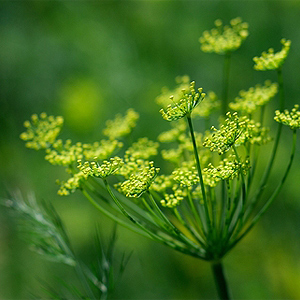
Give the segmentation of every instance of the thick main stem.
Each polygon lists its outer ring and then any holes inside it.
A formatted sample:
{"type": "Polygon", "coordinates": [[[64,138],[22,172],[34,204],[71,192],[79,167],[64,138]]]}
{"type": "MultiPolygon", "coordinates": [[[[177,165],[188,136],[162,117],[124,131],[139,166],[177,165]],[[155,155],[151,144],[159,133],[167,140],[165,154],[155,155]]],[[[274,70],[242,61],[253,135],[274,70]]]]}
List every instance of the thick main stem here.
{"type": "Polygon", "coordinates": [[[225,300],[230,299],[228,287],[226,278],[224,273],[223,266],[221,261],[217,261],[211,263],[212,270],[216,286],[219,298],[220,299],[225,300]]]}

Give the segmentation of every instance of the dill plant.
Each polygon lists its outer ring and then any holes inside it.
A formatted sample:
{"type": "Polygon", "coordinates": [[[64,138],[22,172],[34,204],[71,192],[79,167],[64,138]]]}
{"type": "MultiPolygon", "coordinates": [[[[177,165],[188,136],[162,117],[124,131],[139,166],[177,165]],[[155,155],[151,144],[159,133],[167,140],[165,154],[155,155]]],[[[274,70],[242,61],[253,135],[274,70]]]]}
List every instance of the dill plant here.
{"type": "Polygon", "coordinates": [[[79,190],[96,209],[125,227],[181,252],[210,262],[220,299],[229,299],[230,295],[223,269],[222,258],[246,235],[262,216],[279,193],[289,173],[295,153],[296,139],[296,131],[300,125],[300,114],[298,104],[290,112],[284,109],[284,100],[282,68],[292,42],[282,39],[282,50],[276,53],[271,49],[254,58],[254,69],[260,71],[272,70],[278,74],[278,83],[269,81],[241,91],[237,97],[229,102],[228,93],[230,64],[231,56],[241,46],[248,36],[248,24],[237,18],[230,21],[230,25],[223,25],[221,20],[215,21],[216,28],[204,32],[200,38],[201,48],[204,52],[213,53],[224,56],[224,67],[222,92],[219,97],[212,91],[206,93],[186,76],[176,78],[177,86],[172,90],[165,88],[155,101],[161,106],[160,112],[163,118],[171,124],[170,130],[161,133],[156,142],[144,137],[131,144],[126,141],[126,136],[130,135],[138,120],[139,114],[132,109],[112,120],[108,120],[102,134],[106,137],[92,144],[75,143],[58,139],[63,121],[62,117],[47,116],[44,112],[39,116],[35,115],[23,125],[28,129],[21,136],[27,147],[38,150],[45,149],[47,161],[54,165],[62,165],[70,176],[67,181],[57,181],[60,186],[58,193],[64,196],[79,190]],[[289,126],[292,131],[293,139],[290,158],[281,180],[271,194],[265,193],[278,148],[283,125],[289,126]],[[275,136],[265,124],[265,111],[270,100],[274,98],[279,93],[279,105],[274,118],[278,123],[275,136]],[[266,144],[273,142],[273,146],[263,174],[256,172],[260,150],[266,144]],[[156,155],[161,155],[167,166],[173,166],[173,172],[163,174],[164,166],[158,167],[154,161],[156,155]],[[207,128],[195,131],[193,119],[203,117],[207,128]],[[211,116],[219,113],[219,124],[208,128],[211,124],[211,116]],[[261,178],[260,183],[256,184],[255,177],[261,178]]]}

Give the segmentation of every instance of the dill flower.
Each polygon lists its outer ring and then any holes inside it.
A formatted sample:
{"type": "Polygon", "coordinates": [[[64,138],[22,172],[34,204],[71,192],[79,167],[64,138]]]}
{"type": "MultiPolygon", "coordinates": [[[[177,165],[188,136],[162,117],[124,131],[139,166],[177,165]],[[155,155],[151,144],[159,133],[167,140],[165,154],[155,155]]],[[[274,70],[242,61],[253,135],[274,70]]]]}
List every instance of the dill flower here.
{"type": "Polygon", "coordinates": [[[103,134],[108,137],[112,140],[128,135],[136,125],[137,121],[139,118],[139,114],[132,109],[128,109],[125,116],[123,116],[119,114],[117,114],[114,120],[110,120],[106,121],[106,127],[103,131],[103,134]]]}
{"type": "Polygon", "coordinates": [[[63,123],[63,118],[60,116],[55,117],[53,116],[49,116],[45,113],[41,113],[40,116],[35,114],[31,116],[31,121],[25,121],[23,126],[27,128],[27,131],[22,133],[19,137],[26,142],[26,147],[37,150],[42,149],[48,148],[52,144],[53,144],[61,130],[63,123]]]}
{"type": "Polygon", "coordinates": [[[204,179],[206,184],[212,187],[216,186],[219,181],[222,180],[226,180],[230,179],[231,180],[237,176],[241,171],[245,175],[250,167],[250,163],[248,158],[242,163],[237,160],[235,155],[229,155],[228,158],[223,159],[217,167],[215,167],[210,163],[207,168],[204,169],[203,172],[204,179]]]}
{"type": "Polygon", "coordinates": [[[115,151],[123,146],[123,143],[116,140],[101,140],[100,142],[96,142],[92,144],[84,144],[82,145],[83,149],[83,153],[84,155],[86,160],[91,160],[95,158],[95,157],[100,160],[106,159],[112,155],[115,151]]]}
{"type": "Polygon", "coordinates": [[[249,34],[248,29],[248,23],[242,22],[241,18],[235,18],[230,21],[230,25],[224,26],[221,20],[216,20],[215,23],[216,28],[214,28],[209,31],[204,31],[202,36],[198,39],[201,44],[201,50],[204,52],[214,52],[218,54],[223,54],[237,50],[241,46],[242,42],[246,39],[249,34]]]}
{"type": "Polygon", "coordinates": [[[128,180],[124,181],[120,186],[120,191],[126,195],[126,197],[139,198],[143,193],[147,191],[157,175],[160,169],[155,167],[154,168],[154,163],[151,161],[144,169],[137,173],[131,174],[128,180]]]}
{"type": "Polygon", "coordinates": [[[218,131],[213,125],[211,129],[215,132],[210,136],[205,138],[203,146],[208,148],[212,151],[217,151],[220,155],[224,153],[230,149],[236,142],[240,138],[243,132],[243,139],[244,141],[250,137],[248,127],[252,127],[249,124],[250,120],[245,116],[239,117],[235,111],[232,115],[229,111],[226,115],[227,117],[225,120],[224,125],[223,123],[218,131]]]}
{"type": "Polygon", "coordinates": [[[201,91],[204,90],[200,87],[196,93],[195,87],[195,83],[193,80],[190,84],[190,86],[189,91],[183,90],[182,89],[182,94],[181,98],[179,102],[175,102],[173,96],[169,97],[174,103],[173,105],[169,104],[166,109],[166,111],[162,108],[160,111],[162,115],[163,118],[168,121],[172,121],[177,120],[191,114],[194,108],[204,99],[205,95],[206,94],[201,91]]]}
{"type": "Polygon", "coordinates": [[[169,188],[171,188],[174,184],[173,175],[167,175],[161,174],[163,175],[158,175],[153,182],[151,186],[151,190],[153,190],[157,192],[164,192],[169,188]]]}
{"type": "Polygon", "coordinates": [[[268,79],[263,86],[259,85],[250,88],[249,90],[245,91],[244,90],[240,91],[239,96],[235,98],[234,102],[229,103],[229,107],[235,111],[241,111],[245,113],[251,114],[259,107],[264,105],[277,94],[278,88],[278,83],[272,83],[268,79]]]}
{"type": "Polygon", "coordinates": [[[65,144],[60,138],[59,140],[55,141],[52,146],[55,149],[49,149],[51,148],[46,149],[46,153],[45,159],[54,165],[59,165],[66,166],[70,165],[83,157],[82,151],[83,151],[82,145],[81,143],[77,143],[73,146],[71,140],[66,140],[65,144]]]}
{"type": "Polygon", "coordinates": [[[85,173],[81,171],[77,173],[76,173],[70,178],[65,182],[65,181],[59,182],[61,181],[57,181],[57,184],[60,185],[60,189],[58,191],[58,195],[63,196],[69,195],[69,194],[74,192],[79,188],[81,187],[82,182],[83,182],[88,179],[89,174],[85,174],[85,173]]]}
{"type": "Polygon", "coordinates": [[[170,90],[166,87],[163,87],[162,90],[161,95],[157,96],[155,100],[157,104],[165,108],[169,105],[170,101],[170,97],[173,96],[173,100],[174,102],[178,102],[181,98],[182,94],[182,90],[189,91],[190,85],[190,80],[189,76],[185,75],[183,76],[178,76],[175,78],[176,86],[174,89],[170,90]]]}
{"type": "Polygon", "coordinates": [[[173,208],[177,206],[181,203],[184,198],[183,195],[183,191],[180,189],[176,189],[174,193],[170,194],[164,194],[164,200],[163,198],[160,202],[162,206],[170,208],[173,208]]]}
{"type": "Polygon", "coordinates": [[[274,119],[278,122],[288,126],[293,130],[300,128],[300,116],[299,105],[297,104],[296,103],[290,113],[288,110],[284,110],[282,113],[278,110],[275,111],[275,115],[274,119]]]}
{"type": "Polygon", "coordinates": [[[194,109],[193,114],[194,117],[197,116],[205,118],[208,118],[211,114],[214,111],[220,108],[221,104],[221,102],[213,91],[209,91],[205,97],[205,102],[204,100],[201,104],[201,106],[198,106],[194,109]]]}
{"type": "Polygon", "coordinates": [[[173,179],[180,184],[181,187],[189,187],[195,185],[200,182],[197,170],[195,166],[190,164],[189,162],[184,162],[180,168],[176,168],[172,173],[173,179]]]}
{"type": "Polygon", "coordinates": [[[159,143],[150,140],[146,137],[142,138],[141,138],[135,143],[133,143],[131,147],[126,150],[125,155],[131,156],[132,157],[136,159],[138,158],[147,159],[152,156],[155,156],[157,153],[157,148],[159,147],[159,143]]]}
{"type": "Polygon", "coordinates": [[[94,161],[90,163],[88,162],[84,162],[83,165],[81,160],[78,160],[78,169],[88,176],[92,176],[101,178],[105,178],[111,175],[116,173],[124,163],[122,159],[118,157],[113,157],[115,158],[110,158],[108,162],[108,160],[104,160],[101,165],[94,161]]]}
{"type": "Polygon", "coordinates": [[[253,60],[255,62],[254,69],[262,71],[269,70],[280,69],[288,55],[290,48],[291,44],[291,40],[282,39],[281,42],[282,46],[282,50],[276,53],[274,53],[274,49],[272,48],[269,49],[268,52],[263,52],[261,56],[259,57],[254,57],[253,60]]]}
{"type": "Polygon", "coordinates": [[[174,122],[170,124],[174,127],[173,128],[167,131],[160,133],[158,137],[158,140],[163,143],[168,143],[178,141],[180,140],[183,134],[185,134],[187,127],[186,122],[183,121],[185,120],[179,120],[178,122],[174,122]]]}

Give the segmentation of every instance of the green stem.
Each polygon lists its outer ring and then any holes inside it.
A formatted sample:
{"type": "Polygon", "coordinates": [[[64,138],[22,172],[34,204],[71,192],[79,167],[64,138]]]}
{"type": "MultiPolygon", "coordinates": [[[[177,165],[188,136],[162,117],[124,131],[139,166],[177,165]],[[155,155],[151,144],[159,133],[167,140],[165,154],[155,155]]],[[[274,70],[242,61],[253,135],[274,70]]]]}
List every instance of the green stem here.
{"type": "Polygon", "coordinates": [[[226,53],[224,58],[223,77],[222,98],[222,114],[224,117],[226,113],[228,108],[228,93],[229,81],[230,65],[230,61],[231,55],[229,51],[228,53],[226,53]]]}
{"type": "Polygon", "coordinates": [[[280,183],[275,190],[271,196],[261,209],[254,218],[250,224],[247,228],[238,239],[235,240],[232,245],[230,245],[229,249],[230,249],[242,239],[253,227],[267,210],[272,203],[278,195],[282,188],[286,180],[291,168],[294,159],[296,148],[296,140],[297,136],[296,131],[295,129],[293,132],[293,144],[289,163],[282,179],[280,183]]]}
{"type": "Polygon", "coordinates": [[[200,162],[198,153],[197,146],[194,133],[192,122],[190,115],[185,116],[187,117],[189,127],[192,141],[194,152],[194,156],[195,156],[198,174],[199,177],[201,190],[204,204],[205,213],[208,225],[209,230],[211,230],[211,223],[209,214],[207,201],[204,183],[202,174],[200,162]]]}
{"type": "MultiPolygon", "coordinates": [[[[273,166],[277,151],[281,135],[283,125],[279,122],[275,141],[273,147],[270,160],[262,179],[259,187],[256,193],[252,198],[252,202],[249,207],[246,214],[246,220],[249,218],[251,213],[255,207],[259,200],[265,188],[266,184],[268,180],[273,166]]],[[[282,70],[278,68],[277,72],[278,76],[279,90],[280,103],[279,106],[281,111],[283,110],[284,106],[284,92],[283,83],[282,70]]]]}
{"type": "Polygon", "coordinates": [[[214,278],[218,294],[220,300],[229,300],[230,298],[227,283],[224,272],[222,262],[220,261],[213,261],[211,265],[214,278]]]}

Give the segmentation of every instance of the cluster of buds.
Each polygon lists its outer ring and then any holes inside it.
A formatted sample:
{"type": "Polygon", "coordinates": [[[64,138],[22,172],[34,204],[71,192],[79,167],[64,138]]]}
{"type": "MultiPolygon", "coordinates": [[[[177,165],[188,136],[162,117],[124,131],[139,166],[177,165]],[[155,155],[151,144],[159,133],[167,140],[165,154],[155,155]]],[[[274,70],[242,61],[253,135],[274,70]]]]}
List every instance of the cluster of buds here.
{"type": "Polygon", "coordinates": [[[84,173],[85,175],[90,176],[98,177],[103,179],[107,177],[116,173],[121,167],[124,163],[122,159],[118,157],[113,157],[115,158],[110,158],[110,160],[104,160],[100,166],[96,161],[90,162],[84,162],[83,165],[81,160],[78,160],[78,169],[84,173]]]}
{"type": "Polygon", "coordinates": [[[190,164],[191,163],[184,162],[180,168],[176,168],[172,173],[173,179],[180,184],[181,187],[190,187],[199,183],[199,178],[197,170],[195,166],[190,164]]]}
{"type": "Polygon", "coordinates": [[[199,40],[201,44],[201,50],[204,52],[213,52],[219,54],[223,54],[237,50],[241,45],[243,41],[247,38],[248,34],[248,25],[246,22],[242,22],[241,18],[235,18],[230,21],[230,26],[223,26],[222,20],[216,20],[215,23],[216,28],[214,28],[209,31],[204,31],[202,35],[199,40]]]}
{"type": "Polygon", "coordinates": [[[64,144],[61,139],[59,139],[54,142],[52,146],[54,148],[50,148],[46,149],[46,154],[45,159],[51,163],[51,164],[56,165],[68,166],[80,159],[84,158],[82,153],[83,151],[82,143],[77,143],[73,146],[70,139],[66,140],[64,144]]]}
{"type": "Polygon", "coordinates": [[[203,174],[205,181],[206,184],[212,187],[216,186],[219,181],[222,180],[226,180],[230,179],[231,180],[235,178],[241,172],[244,174],[246,174],[250,167],[250,163],[248,157],[243,163],[238,161],[235,155],[229,155],[228,158],[223,159],[217,167],[215,167],[210,163],[207,168],[203,169],[203,174]]]}
{"type": "Polygon", "coordinates": [[[274,116],[275,121],[276,121],[285,125],[289,126],[292,130],[300,128],[300,116],[299,105],[295,105],[293,109],[292,109],[290,113],[287,109],[283,112],[282,113],[278,110],[275,111],[275,118],[274,116]]]}
{"type": "Polygon", "coordinates": [[[106,123],[106,127],[103,131],[103,134],[108,137],[112,140],[125,136],[131,133],[132,129],[136,126],[137,121],[139,118],[139,114],[132,109],[127,110],[125,117],[119,114],[117,115],[116,116],[114,120],[108,120],[106,123]]]}
{"type": "Polygon", "coordinates": [[[123,182],[120,186],[120,191],[126,195],[126,197],[137,198],[139,198],[143,193],[147,191],[157,175],[160,169],[155,167],[154,168],[154,164],[152,161],[147,164],[149,165],[139,172],[130,175],[129,179],[123,182]]]}
{"type": "Polygon", "coordinates": [[[186,116],[190,116],[190,115],[195,107],[204,99],[205,95],[202,88],[199,88],[197,92],[195,89],[195,83],[193,80],[190,84],[190,86],[189,91],[183,90],[182,91],[182,96],[179,102],[175,102],[172,95],[170,98],[174,103],[173,105],[169,104],[166,109],[166,111],[163,109],[160,110],[161,113],[163,118],[168,121],[172,121],[180,119],[186,116]]]}
{"type": "Polygon", "coordinates": [[[170,208],[173,208],[177,206],[184,200],[183,191],[180,189],[176,189],[174,193],[170,194],[164,194],[164,200],[163,198],[160,202],[162,206],[170,208]]]}
{"type": "Polygon", "coordinates": [[[135,159],[148,159],[149,157],[157,155],[157,148],[159,147],[159,143],[150,140],[146,137],[142,138],[140,138],[137,142],[133,143],[132,146],[127,149],[125,153],[125,156],[129,156],[135,159]]]}
{"type": "Polygon", "coordinates": [[[267,80],[264,86],[258,85],[249,89],[250,90],[244,91],[245,90],[240,91],[239,96],[235,98],[234,102],[229,103],[229,107],[235,111],[239,111],[250,114],[254,112],[257,108],[262,106],[269,102],[277,93],[278,89],[278,83],[271,83],[271,81],[267,80]]]}
{"type": "Polygon", "coordinates": [[[235,111],[232,115],[229,111],[226,115],[225,123],[221,126],[218,131],[213,125],[211,129],[215,132],[210,136],[205,138],[203,146],[209,148],[211,152],[216,151],[221,155],[230,149],[243,134],[243,140],[249,138],[249,120],[246,116],[240,117],[235,111]]]}
{"type": "Polygon", "coordinates": [[[64,119],[60,116],[55,117],[53,116],[49,116],[45,113],[41,113],[40,116],[35,114],[31,116],[31,121],[25,121],[24,126],[28,131],[21,133],[20,138],[26,142],[26,147],[37,150],[42,149],[46,149],[50,145],[55,142],[56,139],[61,130],[64,119]]]}
{"type": "Polygon", "coordinates": [[[58,195],[62,196],[66,196],[74,192],[79,188],[81,187],[82,182],[86,181],[89,175],[84,173],[81,171],[77,173],[76,173],[70,178],[65,182],[65,181],[60,182],[58,179],[57,184],[60,185],[60,189],[58,191],[58,195]]]}
{"type": "Polygon", "coordinates": [[[254,57],[253,60],[255,62],[254,69],[259,71],[272,70],[280,69],[288,55],[290,48],[291,44],[291,40],[282,39],[281,42],[282,46],[282,50],[276,53],[274,53],[274,49],[272,48],[269,49],[268,52],[263,52],[261,56],[259,57],[254,57]]]}

